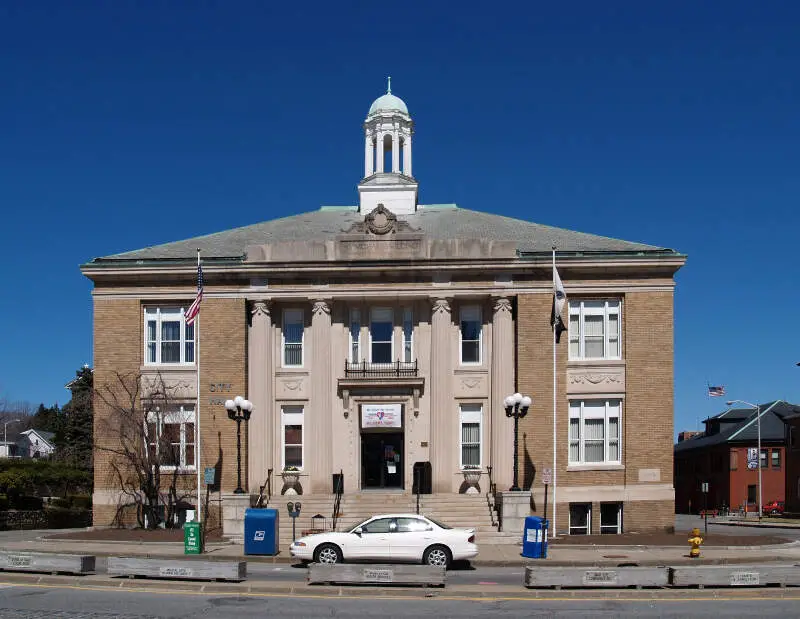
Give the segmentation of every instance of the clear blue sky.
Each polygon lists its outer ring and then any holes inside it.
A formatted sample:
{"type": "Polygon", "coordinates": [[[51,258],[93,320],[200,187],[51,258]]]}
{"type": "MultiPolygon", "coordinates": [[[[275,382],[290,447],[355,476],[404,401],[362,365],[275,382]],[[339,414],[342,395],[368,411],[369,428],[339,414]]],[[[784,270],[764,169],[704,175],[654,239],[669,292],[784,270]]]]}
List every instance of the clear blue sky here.
{"type": "Polygon", "coordinates": [[[729,396],[757,402],[780,398],[800,403],[800,337],[793,321],[800,305],[798,246],[800,171],[800,2],[721,1],[518,3],[372,2],[54,1],[5,0],[0,3],[0,179],[2,286],[0,301],[0,397],[49,404],[68,400],[64,385],[83,363],[91,363],[91,287],[77,267],[95,257],[208,233],[335,204],[355,204],[363,162],[362,122],[371,101],[385,90],[385,75],[393,76],[393,91],[406,101],[415,120],[414,165],[423,204],[445,202],[562,227],[673,248],[690,256],[676,280],[676,430],[694,428],[698,420],[723,408],[725,398],[706,398],[706,380],[726,385],[729,396]]]}

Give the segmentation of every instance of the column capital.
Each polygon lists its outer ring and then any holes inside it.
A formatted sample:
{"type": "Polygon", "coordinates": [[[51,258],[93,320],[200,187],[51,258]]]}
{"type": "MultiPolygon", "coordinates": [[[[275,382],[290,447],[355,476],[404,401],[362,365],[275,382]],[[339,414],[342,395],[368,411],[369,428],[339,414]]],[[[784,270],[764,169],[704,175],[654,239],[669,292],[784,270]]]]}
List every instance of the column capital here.
{"type": "Polygon", "coordinates": [[[505,296],[499,297],[493,297],[493,307],[495,314],[499,314],[508,313],[510,314],[512,307],[510,298],[505,296]]]}
{"type": "Polygon", "coordinates": [[[251,302],[251,307],[250,312],[253,317],[260,317],[264,316],[269,317],[271,314],[272,300],[259,300],[251,302]]]}
{"type": "Polygon", "coordinates": [[[312,314],[315,316],[324,314],[329,316],[331,311],[330,305],[328,301],[324,299],[316,299],[312,301],[312,314]]]}
{"type": "Polygon", "coordinates": [[[436,298],[432,300],[432,311],[434,315],[442,313],[446,313],[448,314],[451,312],[450,299],[446,298],[436,298]]]}

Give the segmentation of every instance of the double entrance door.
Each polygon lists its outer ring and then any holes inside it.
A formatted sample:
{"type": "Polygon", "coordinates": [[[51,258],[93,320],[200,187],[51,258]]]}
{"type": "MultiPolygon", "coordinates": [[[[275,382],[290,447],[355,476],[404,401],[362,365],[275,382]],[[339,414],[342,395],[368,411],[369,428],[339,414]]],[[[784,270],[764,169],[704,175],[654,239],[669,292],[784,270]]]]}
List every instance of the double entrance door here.
{"type": "Polygon", "coordinates": [[[404,484],[404,432],[388,432],[381,430],[379,431],[363,431],[361,435],[361,483],[362,489],[403,488],[404,484]]]}

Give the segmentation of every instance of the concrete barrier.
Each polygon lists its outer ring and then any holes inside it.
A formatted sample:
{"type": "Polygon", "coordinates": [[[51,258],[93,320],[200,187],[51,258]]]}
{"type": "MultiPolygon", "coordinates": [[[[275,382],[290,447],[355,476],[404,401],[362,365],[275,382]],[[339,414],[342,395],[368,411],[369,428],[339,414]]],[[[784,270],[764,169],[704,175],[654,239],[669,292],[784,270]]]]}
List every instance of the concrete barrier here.
{"type": "Polygon", "coordinates": [[[28,552],[22,551],[0,551],[0,569],[8,571],[43,572],[54,574],[62,573],[79,574],[95,573],[95,556],[53,553],[28,552]]]}
{"type": "Polygon", "coordinates": [[[525,588],[585,588],[666,587],[669,583],[669,571],[667,567],[618,567],[614,568],[596,567],[551,567],[525,566],[525,588]]]}
{"type": "Polygon", "coordinates": [[[110,576],[145,577],[188,580],[242,581],[246,579],[246,561],[210,561],[190,559],[155,559],[132,557],[108,557],[107,571],[110,576]]]}
{"type": "Polygon", "coordinates": [[[800,565],[765,565],[730,565],[726,566],[714,565],[682,566],[670,568],[670,583],[676,587],[730,587],[775,585],[786,586],[800,586],[800,565]]]}
{"type": "Polygon", "coordinates": [[[382,585],[391,584],[400,585],[445,586],[446,580],[446,569],[442,566],[391,564],[376,564],[368,565],[346,564],[325,564],[311,563],[308,568],[307,580],[309,584],[329,583],[334,584],[373,584],[382,585]]]}

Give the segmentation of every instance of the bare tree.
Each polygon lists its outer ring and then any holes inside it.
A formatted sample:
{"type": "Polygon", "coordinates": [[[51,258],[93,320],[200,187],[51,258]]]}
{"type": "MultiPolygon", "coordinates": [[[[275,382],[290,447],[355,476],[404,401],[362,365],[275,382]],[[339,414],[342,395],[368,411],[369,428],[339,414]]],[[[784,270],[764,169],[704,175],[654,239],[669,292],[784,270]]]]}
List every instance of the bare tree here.
{"type": "Polygon", "coordinates": [[[171,528],[178,506],[191,497],[190,484],[184,489],[182,470],[195,462],[194,416],[181,418],[181,403],[186,400],[175,396],[181,387],[166,384],[161,375],[145,380],[139,372],[127,374],[115,373],[109,382],[95,387],[96,407],[102,409],[97,414],[95,444],[100,456],[107,462],[113,485],[121,492],[114,524],[123,523],[125,509],[135,506],[138,526],[145,528],[156,528],[162,524],[171,528]]]}

